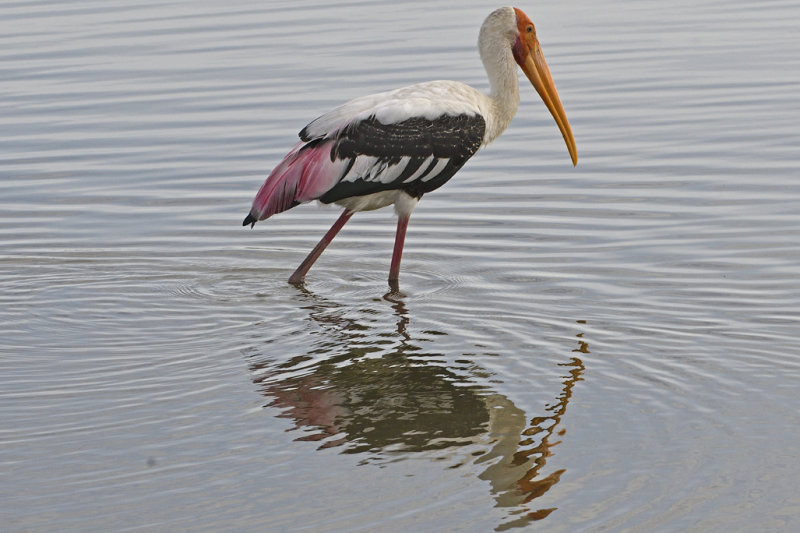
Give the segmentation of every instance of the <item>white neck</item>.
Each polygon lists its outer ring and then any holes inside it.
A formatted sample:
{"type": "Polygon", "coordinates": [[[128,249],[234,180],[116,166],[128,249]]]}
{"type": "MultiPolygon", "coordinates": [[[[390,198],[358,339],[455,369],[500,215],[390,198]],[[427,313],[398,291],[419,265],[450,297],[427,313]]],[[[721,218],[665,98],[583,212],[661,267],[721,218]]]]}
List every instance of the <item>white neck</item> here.
{"type": "MultiPolygon", "coordinates": [[[[485,143],[491,142],[507,128],[516,112],[520,101],[517,67],[508,38],[502,33],[496,30],[492,20],[495,15],[507,15],[499,10],[490,16],[481,29],[479,40],[479,47],[480,55],[489,79],[491,87],[489,97],[492,112],[486,125],[487,129],[485,143]]],[[[512,10],[507,8],[512,14],[512,10]]]]}
{"type": "Polygon", "coordinates": [[[487,123],[487,142],[491,142],[507,128],[517,111],[520,100],[518,80],[518,76],[512,54],[509,49],[504,52],[509,57],[495,56],[488,60],[484,59],[484,64],[490,81],[491,87],[489,96],[493,110],[491,125],[487,123]]]}

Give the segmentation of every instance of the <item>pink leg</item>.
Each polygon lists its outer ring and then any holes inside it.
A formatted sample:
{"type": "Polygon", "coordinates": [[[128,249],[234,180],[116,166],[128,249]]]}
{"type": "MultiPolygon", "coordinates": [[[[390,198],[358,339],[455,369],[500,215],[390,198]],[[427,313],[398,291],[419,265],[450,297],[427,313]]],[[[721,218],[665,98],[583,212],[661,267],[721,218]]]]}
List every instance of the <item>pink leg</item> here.
{"type": "Polygon", "coordinates": [[[296,270],[289,279],[289,284],[302,284],[308,271],[314,263],[354,213],[345,209],[342,214],[296,270]]]}
{"type": "Polygon", "coordinates": [[[390,269],[389,280],[390,285],[397,285],[399,275],[400,265],[406,232],[406,231],[410,216],[399,216],[398,220],[396,236],[394,247],[392,260],[390,269]]]}

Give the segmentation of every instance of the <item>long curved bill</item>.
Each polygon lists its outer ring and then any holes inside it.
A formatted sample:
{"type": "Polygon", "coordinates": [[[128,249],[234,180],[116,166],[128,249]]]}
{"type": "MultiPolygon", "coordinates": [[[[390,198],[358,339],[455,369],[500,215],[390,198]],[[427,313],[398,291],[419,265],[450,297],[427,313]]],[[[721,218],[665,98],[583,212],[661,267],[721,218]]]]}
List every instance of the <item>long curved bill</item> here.
{"type": "Polygon", "coordinates": [[[532,84],[554,118],[566,143],[573,165],[577,165],[577,151],[575,141],[569,123],[558,94],[549,69],[538,42],[536,42],[523,62],[520,66],[532,84]]]}

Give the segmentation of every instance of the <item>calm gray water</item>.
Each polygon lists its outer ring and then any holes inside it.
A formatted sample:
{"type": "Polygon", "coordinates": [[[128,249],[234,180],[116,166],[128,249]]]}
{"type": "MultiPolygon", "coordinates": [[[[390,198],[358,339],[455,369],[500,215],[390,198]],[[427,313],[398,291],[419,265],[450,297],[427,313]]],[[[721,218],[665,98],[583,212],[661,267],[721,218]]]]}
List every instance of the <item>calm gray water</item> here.
{"type": "Polygon", "coordinates": [[[0,528],[4,531],[504,531],[797,531],[800,527],[800,132],[800,4],[791,1],[553,2],[518,4],[534,21],[575,134],[581,161],[574,169],[555,125],[527,82],[522,85],[522,106],[510,129],[440,190],[425,197],[411,219],[401,275],[402,294],[389,294],[386,280],[395,228],[391,209],[356,215],[311,271],[302,290],[285,280],[338,215],[337,209],[304,205],[250,229],[239,226],[260,183],[310,119],[352,97],[430,79],[453,79],[488,88],[475,48],[479,24],[497,4],[484,2],[345,2],[179,2],[121,1],[20,1],[0,3],[0,528]]]}

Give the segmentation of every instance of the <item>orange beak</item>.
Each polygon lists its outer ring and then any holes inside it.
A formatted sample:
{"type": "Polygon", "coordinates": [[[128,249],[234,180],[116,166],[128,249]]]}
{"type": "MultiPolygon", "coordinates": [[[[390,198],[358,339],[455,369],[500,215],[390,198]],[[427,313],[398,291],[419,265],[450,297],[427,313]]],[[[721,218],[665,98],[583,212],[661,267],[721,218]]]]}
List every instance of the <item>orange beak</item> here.
{"type": "Polygon", "coordinates": [[[515,8],[519,27],[520,35],[514,47],[514,56],[523,71],[534,87],[555,120],[566,143],[573,165],[577,165],[577,151],[573,134],[548,66],[543,55],[531,21],[524,13],[515,8]]]}

